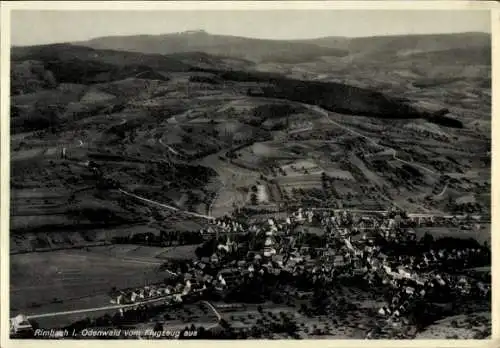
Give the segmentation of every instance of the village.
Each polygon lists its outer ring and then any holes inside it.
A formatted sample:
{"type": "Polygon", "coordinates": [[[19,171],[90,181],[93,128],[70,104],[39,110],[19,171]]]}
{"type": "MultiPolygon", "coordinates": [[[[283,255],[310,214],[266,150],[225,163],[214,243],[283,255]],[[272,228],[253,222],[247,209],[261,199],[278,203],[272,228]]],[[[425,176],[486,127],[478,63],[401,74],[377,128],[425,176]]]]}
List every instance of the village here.
{"type": "MultiPolygon", "coordinates": [[[[249,225],[228,217],[215,220],[212,226],[200,231],[206,240],[197,250],[197,259],[185,261],[167,262],[159,268],[167,274],[164,282],[131,289],[112,289],[110,303],[121,306],[117,318],[127,316],[127,311],[150,310],[156,306],[176,306],[201,300],[235,303],[257,303],[276,298],[276,293],[287,294],[287,304],[293,305],[295,299],[329,284],[347,283],[354,287],[379,289],[386,303],[376,308],[376,317],[385,321],[392,329],[406,325],[416,325],[415,308],[424,303],[448,301],[452,298],[471,299],[487,299],[491,294],[491,284],[464,271],[490,265],[490,251],[488,246],[461,239],[435,239],[427,233],[419,238],[413,229],[419,226],[431,227],[442,226],[458,229],[479,229],[478,217],[412,217],[404,212],[394,210],[386,213],[359,214],[347,211],[300,209],[285,218],[270,218],[249,225]]],[[[380,329],[366,328],[366,339],[381,335],[380,329]]]]}

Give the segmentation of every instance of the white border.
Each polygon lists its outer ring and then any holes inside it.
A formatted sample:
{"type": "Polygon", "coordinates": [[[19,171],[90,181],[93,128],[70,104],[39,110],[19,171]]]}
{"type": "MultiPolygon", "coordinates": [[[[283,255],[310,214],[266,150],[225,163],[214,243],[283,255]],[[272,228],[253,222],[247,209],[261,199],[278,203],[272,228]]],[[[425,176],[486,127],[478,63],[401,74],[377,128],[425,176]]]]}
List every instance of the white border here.
{"type": "MultiPolygon", "coordinates": [[[[10,35],[10,11],[14,9],[19,10],[68,10],[72,11],[91,10],[271,10],[321,10],[342,9],[375,10],[379,9],[408,10],[491,10],[492,62],[500,62],[500,6],[498,2],[490,1],[343,1],[236,1],[232,2],[226,1],[131,2],[109,1],[105,2],[31,1],[16,1],[8,2],[2,1],[1,6],[1,97],[0,102],[1,112],[0,125],[1,143],[0,190],[1,198],[0,211],[1,293],[1,316],[0,347],[32,347],[71,346],[75,347],[108,345],[122,348],[140,345],[157,346],[215,347],[228,345],[249,346],[259,344],[257,340],[229,341],[93,341],[75,340],[77,341],[13,340],[8,339],[9,299],[9,193],[10,155],[9,109],[10,35]]],[[[372,346],[377,347],[472,347],[489,346],[500,347],[500,328],[498,324],[499,297],[496,289],[500,284],[497,264],[500,260],[497,254],[493,252],[493,265],[492,340],[481,341],[465,340],[379,340],[375,341],[355,340],[310,340],[296,341],[292,340],[266,341],[266,345],[275,346],[302,347],[323,344],[327,346],[346,347],[372,346]]],[[[498,85],[500,78],[499,64],[493,64],[492,71],[493,97],[492,114],[492,149],[497,145],[496,136],[500,136],[500,128],[495,124],[499,123],[493,115],[498,116],[500,111],[500,95],[498,85]]],[[[496,212],[500,206],[500,192],[494,189],[500,169],[496,169],[497,155],[492,150],[492,216],[497,216],[496,212]]],[[[492,218],[492,250],[496,249],[500,250],[499,238],[495,236],[498,224],[496,220],[492,218]]]]}

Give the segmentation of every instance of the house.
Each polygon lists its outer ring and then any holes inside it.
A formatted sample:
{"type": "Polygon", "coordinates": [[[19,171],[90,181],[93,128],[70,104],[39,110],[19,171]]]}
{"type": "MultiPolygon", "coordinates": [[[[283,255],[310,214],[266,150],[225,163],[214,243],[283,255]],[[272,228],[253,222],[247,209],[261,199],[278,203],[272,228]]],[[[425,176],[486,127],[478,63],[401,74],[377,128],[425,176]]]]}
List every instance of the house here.
{"type": "Polygon", "coordinates": [[[271,260],[277,264],[281,267],[283,267],[284,258],[283,255],[273,255],[271,258],[271,260]]]}
{"type": "Polygon", "coordinates": [[[132,292],[130,296],[130,301],[132,302],[136,302],[138,296],[137,293],[133,292],[132,292]]]}
{"type": "Polygon", "coordinates": [[[214,253],[210,258],[210,262],[214,263],[218,263],[219,261],[219,257],[214,253]]]}
{"type": "Polygon", "coordinates": [[[335,255],[333,261],[333,266],[336,267],[343,267],[347,265],[347,263],[343,255],[335,255]]]}
{"type": "Polygon", "coordinates": [[[221,270],[218,274],[218,279],[226,285],[230,285],[236,282],[241,278],[242,271],[236,268],[228,268],[221,270]]]}
{"type": "Polygon", "coordinates": [[[267,247],[266,249],[265,247],[264,253],[263,253],[265,257],[271,257],[276,254],[276,250],[273,248],[267,247]]]}
{"type": "Polygon", "coordinates": [[[20,314],[10,320],[10,329],[11,333],[17,334],[27,332],[29,332],[33,330],[32,326],[27,317],[21,314],[20,314]]]}

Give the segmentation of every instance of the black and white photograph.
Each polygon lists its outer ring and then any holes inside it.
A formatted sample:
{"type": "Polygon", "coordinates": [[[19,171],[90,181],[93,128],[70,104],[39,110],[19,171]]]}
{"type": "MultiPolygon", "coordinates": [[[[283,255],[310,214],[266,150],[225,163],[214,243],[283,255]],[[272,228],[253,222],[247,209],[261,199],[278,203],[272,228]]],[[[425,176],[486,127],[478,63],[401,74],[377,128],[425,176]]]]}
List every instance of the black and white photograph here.
{"type": "Polygon", "coordinates": [[[208,8],[159,6],[93,8],[72,11],[63,0],[60,8],[9,9],[8,82],[8,115],[2,114],[10,130],[7,150],[10,192],[1,192],[8,202],[8,232],[1,247],[6,284],[1,309],[8,312],[9,340],[244,340],[492,340],[492,187],[492,20],[490,9],[472,4],[459,9],[398,8],[272,7],[270,2],[208,8]]]}

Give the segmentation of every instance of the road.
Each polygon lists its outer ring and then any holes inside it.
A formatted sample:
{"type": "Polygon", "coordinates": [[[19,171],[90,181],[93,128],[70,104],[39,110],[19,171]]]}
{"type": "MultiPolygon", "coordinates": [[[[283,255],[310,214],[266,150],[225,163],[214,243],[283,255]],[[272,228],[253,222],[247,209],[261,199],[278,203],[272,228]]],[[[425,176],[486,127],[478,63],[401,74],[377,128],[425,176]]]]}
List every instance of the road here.
{"type": "MultiPolygon", "coordinates": [[[[451,218],[455,217],[459,219],[467,217],[464,215],[450,215],[440,214],[420,213],[407,213],[408,218],[419,218],[417,217],[426,218],[433,218],[438,217],[447,218],[451,218]]],[[[360,210],[353,210],[347,209],[347,211],[354,213],[367,213],[388,214],[390,211],[382,211],[360,210]]],[[[322,210],[326,211],[330,211],[341,212],[346,211],[346,209],[340,209],[320,208],[307,208],[307,209],[320,211],[322,210]]],[[[475,218],[481,218],[481,215],[470,215],[470,217],[475,218]]]]}
{"type": "Polygon", "coordinates": [[[448,182],[444,187],[442,191],[437,195],[436,196],[436,197],[440,197],[444,194],[448,187],[448,182]]]}
{"type": "Polygon", "coordinates": [[[205,304],[214,312],[214,313],[216,316],[219,322],[222,318],[222,316],[220,314],[213,305],[209,302],[204,300],[204,301],[201,302],[205,304]]]}
{"type": "MultiPolygon", "coordinates": [[[[322,208],[308,207],[303,209],[305,211],[309,210],[314,211],[337,212],[346,212],[362,214],[388,214],[390,211],[382,210],[368,210],[346,209],[322,208]]],[[[444,218],[450,218],[450,219],[454,217],[458,219],[462,219],[466,217],[466,215],[456,215],[442,214],[420,213],[407,213],[406,215],[410,218],[435,218],[439,217],[444,218]]],[[[286,217],[290,215],[283,211],[272,213],[264,213],[259,215],[263,216],[263,215],[271,217],[273,216],[286,217]]],[[[481,219],[481,215],[470,215],[470,218],[481,219]]]]}
{"type": "MultiPolygon", "coordinates": [[[[120,192],[146,202],[153,204],[172,210],[177,211],[184,214],[211,220],[215,220],[215,218],[211,216],[181,210],[175,207],[164,204],[151,200],[136,195],[123,190],[119,189],[120,192]]],[[[389,211],[362,210],[350,209],[343,209],[321,208],[316,208],[312,207],[310,208],[306,208],[306,210],[319,211],[324,211],[339,212],[348,211],[352,213],[383,214],[388,214],[389,211]]],[[[421,213],[407,213],[408,218],[433,218],[437,217],[448,218],[454,218],[461,219],[466,217],[466,215],[453,215],[421,213]]],[[[479,215],[470,215],[471,218],[479,219],[482,217],[479,215]]],[[[272,214],[279,215],[280,211],[276,213],[270,213],[272,214]]]]}
{"type": "Polygon", "coordinates": [[[377,142],[371,138],[356,131],[337,122],[332,120],[329,116],[329,112],[317,106],[310,105],[306,104],[302,104],[303,106],[324,116],[327,121],[333,124],[340,128],[341,128],[353,134],[363,138],[367,140],[374,145],[388,150],[392,152],[393,159],[402,163],[416,167],[434,175],[440,175],[440,174],[430,169],[418,164],[409,162],[401,159],[397,157],[397,151],[393,148],[383,145],[381,145],[377,142]]]}
{"type": "MultiPolygon", "coordinates": [[[[209,220],[214,220],[217,218],[210,216],[182,210],[175,207],[141,197],[123,190],[119,189],[121,193],[128,195],[143,201],[163,207],[167,209],[177,211],[184,214],[202,218],[209,220]]],[[[357,213],[364,214],[362,213],[373,214],[373,213],[380,214],[387,214],[390,212],[388,211],[362,210],[348,209],[317,208],[312,207],[310,208],[306,208],[307,210],[318,211],[324,211],[339,212],[348,211],[352,213],[357,213]]],[[[408,218],[434,218],[439,217],[452,219],[451,218],[463,219],[467,215],[453,215],[421,213],[407,213],[408,218]]],[[[470,217],[475,219],[479,219],[482,217],[479,215],[470,215],[470,217]]],[[[272,213],[270,214],[278,216],[284,212],[278,212],[276,213],[272,213]]]]}
{"type": "Polygon", "coordinates": [[[159,143],[163,145],[165,147],[171,152],[176,155],[180,155],[177,151],[170,146],[170,145],[163,143],[162,139],[159,139],[159,143]]]}
{"type": "MultiPolygon", "coordinates": [[[[183,294],[181,293],[176,293],[157,298],[143,301],[131,304],[117,305],[111,305],[91,308],[76,310],[58,312],[42,313],[44,314],[27,315],[26,317],[29,319],[34,319],[50,317],[68,315],[87,313],[94,312],[111,310],[115,310],[130,308],[151,303],[160,302],[174,297],[183,294]]],[[[193,292],[201,292],[204,290],[197,290],[193,292]]]]}
{"type": "Polygon", "coordinates": [[[290,134],[295,134],[303,132],[305,132],[313,130],[313,126],[309,126],[307,127],[296,129],[291,130],[287,133],[290,134]]]}
{"type": "Polygon", "coordinates": [[[207,328],[207,329],[211,329],[216,327],[218,326],[220,321],[222,320],[222,316],[220,314],[213,305],[209,302],[204,300],[204,301],[201,302],[205,304],[213,311],[217,318],[217,323],[214,324],[208,327],[207,328]]]}
{"type": "Polygon", "coordinates": [[[183,210],[180,209],[170,205],[165,204],[152,200],[142,197],[126,191],[122,189],[119,189],[119,193],[120,192],[124,194],[146,202],[152,204],[157,205],[164,208],[175,211],[177,211],[184,214],[209,220],[215,220],[215,218],[211,216],[196,213],[183,210]]]}

